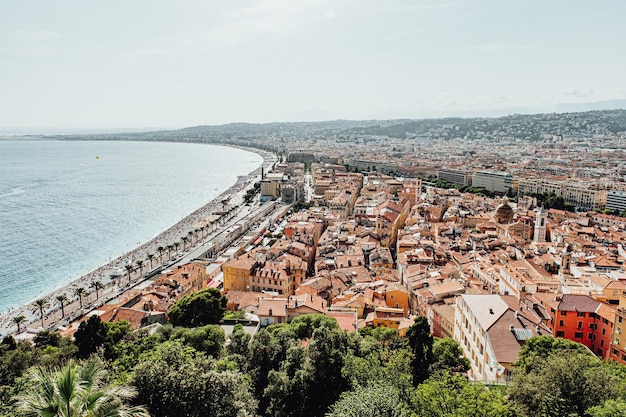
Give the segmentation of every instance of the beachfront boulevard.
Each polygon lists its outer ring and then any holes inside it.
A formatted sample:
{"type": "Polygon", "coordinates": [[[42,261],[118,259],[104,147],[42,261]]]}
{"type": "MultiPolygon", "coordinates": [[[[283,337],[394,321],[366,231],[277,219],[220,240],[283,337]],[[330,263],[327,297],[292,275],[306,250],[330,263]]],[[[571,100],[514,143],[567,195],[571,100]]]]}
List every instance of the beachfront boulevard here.
{"type": "Polygon", "coordinates": [[[158,277],[162,272],[195,259],[211,260],[251,228],[261,228],[264,223],[258,221],[268,215],[285,210],[285,206],[272,202],[261,203],[258,198],[251,201],[247,198],[261,178],[262,171],[268,172],[277,160],[275,155],[254,149],[264,157],[263,165],[248,175],[240,178],[232,187],[207,204],[186,217],[148,242],[89,273],[68,285],[34,301],[30,304],[11,310],[0,318],[0,335],[14,334],[15,338],[30,338],[43,329],[64,329],[90,312],[119,297],[123,298],[125,292],[148,285],[151,278],[158,277]]]}

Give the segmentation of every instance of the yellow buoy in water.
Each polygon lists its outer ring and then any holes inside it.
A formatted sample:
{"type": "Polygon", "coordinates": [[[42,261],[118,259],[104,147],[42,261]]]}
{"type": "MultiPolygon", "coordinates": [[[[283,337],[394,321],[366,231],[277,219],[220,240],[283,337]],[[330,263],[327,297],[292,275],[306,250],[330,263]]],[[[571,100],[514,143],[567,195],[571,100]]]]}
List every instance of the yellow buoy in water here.
{"type": "Polygon", "coordinates": [[[99,156],[96,156],[96,160],[99,160],[100,159],[99,156]]]}

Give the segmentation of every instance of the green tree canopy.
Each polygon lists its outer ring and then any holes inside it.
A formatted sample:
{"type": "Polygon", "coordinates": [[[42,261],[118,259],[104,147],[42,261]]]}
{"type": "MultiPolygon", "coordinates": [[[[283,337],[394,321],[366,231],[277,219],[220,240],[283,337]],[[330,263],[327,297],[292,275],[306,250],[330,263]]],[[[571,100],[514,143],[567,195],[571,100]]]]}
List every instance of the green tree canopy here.
{"type": "Polygon", "coordinates": [[[214,288],[209,288],[194,292],[179,299],[171,308],[168,312],[170,323],[175,326],[194,327],[203,326],[209,324],[217,324],[223,317],[227,302],[225,296],[218,290],[214,288]]]}
{"type": "Polygon", "coordinates": [[[97,351],[99,347],[105,343],[108,334],[107,327],[98,316],[95,315],[90,317],[87,321],[82,322],[74,335],[75,343],[78,348],[78,356],[81,358],[86,358],[97,351]]]}
{"type": "Polygon", "coordinates": [[[170,340],[179,340],[184,344],[193,347],[196,351],[203,352],[210,356],[217,358],[220,354],[225,341],[225,335],[223,330],[217,325],[209,325],[194,329],[184,328],[176,328],[170,338],[170,340]]]}
{"type": "Polygon", "coordinates": [[[432,374],[442,372],[466,372],[470,366],[469,360],[465,358],[462,350],[459,344],[454,339],[448,338],[438,338],[434,340],[433,349],[433,361],[430,366],[430,373],[432,374]]]}
{"type": "Polygon", "coordinates": [[[331,406],[331,411],[325,415],[328,417],[409,417],[413,415],[406,404],[402,401],[396,388],[392,386],[379,384],[375,384],[367,387],[358,387],[352,391],[348,391],[342,394],[339,400],[331,406]]]}
{"type": "Polygon", "coordinates": [[[518,361],[517,366],[520,371],[525,372],[531,371],[534,364],[537,360],[541,361],[553,355],[564,356],[568,356],[574,354],[585,354],[593,357],[594,355],[582,344],[562,338],[555,338],[551,336],[535,336],[527,340],[520,350],[518,357],[518,361]]]}
{"type": "Polygon", "coordinates": [[[257,404],[252,394],[249,378],[239,372],[218,370],[217,362],[176,341],[169,341],[160,345],[153,351],[145,353],[135,369],[133,381],[138,390],[138,400],[148,405],[154,417],[188,417],[203,416],[236,417],[256,415],[257,404]]]}
{"type": "Polygon", "coordinates": [[[578,353],[571,351],[564,355],[557,355],[553,354],[543,357],[534,357],[532,365],[518,369],[514,376],[513,383],[509,390],[509,399],[518,416],[532,417],[583,416],[590,407],[602,405],[606,400],[619,398],[623,393],[620,384],[620,379],[596,357],[587,353],[578,353]]]}
{"type": "Polygon", "coordinates": [[[292,329],[300,339],[309,338],[313,335],[313,331],[317,328],[321,327],[325,327],[332,330],[339,328],[337,321],[334,317],[327,316],[323,314],[305,314],[295,318],[289,323],[292,329]]]}
{"type": "Polygon", "coordinates": [[[427,318],[423,316],[419,316],[415,320],[413,325],[408,329],[407,334],[408,339],[413,355],[413,379],[415,387],[428,378],[429,374],[429,367],[433,360],[433,355],[432,351],[433,343],[430,326],[427,318]]]}
{"type": "Polygon", "coordinates": [[[508,417],[510,411],[505,397],[499,392],[490,390],[480,383],[470,383],[465,377],[448,373],[444,373],[432,377],[418,387],[415,394],[414,405],[416,413],[421,417],[463,417],[474,416],[497,417],[508,417]]]}
{"type": "Polygon", "coordinates": [[[626,417],[626,402],[622,399],[618,400],[614,400],[606,400],[603,404],[591,407],[587,410],[587,414],[592,417],[626,417]]]}

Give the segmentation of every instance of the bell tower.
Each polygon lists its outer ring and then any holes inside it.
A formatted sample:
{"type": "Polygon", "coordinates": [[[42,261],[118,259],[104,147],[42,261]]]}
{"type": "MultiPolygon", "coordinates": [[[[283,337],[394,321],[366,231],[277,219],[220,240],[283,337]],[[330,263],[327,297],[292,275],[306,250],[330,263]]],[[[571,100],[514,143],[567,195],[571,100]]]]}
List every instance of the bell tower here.
{"type": "Polygon", "coordinates": [[[533,240],[535,242],[546,242],[546,231],[547,213],[542,206],[537,213],[535,219],[534,233],[533,240]]]}

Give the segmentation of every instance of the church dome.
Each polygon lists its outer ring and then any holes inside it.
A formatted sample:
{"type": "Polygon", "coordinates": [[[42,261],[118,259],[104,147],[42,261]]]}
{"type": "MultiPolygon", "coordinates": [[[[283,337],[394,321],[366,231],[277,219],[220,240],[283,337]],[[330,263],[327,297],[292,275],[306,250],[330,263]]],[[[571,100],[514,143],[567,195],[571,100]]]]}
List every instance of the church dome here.
{"type": "Polygon", "coordinates": [[[507,200],[506,200],[497,207],[494,216],[497,223],[510,223],[513,219],[513,208],[509,205],[507,200]]]}

